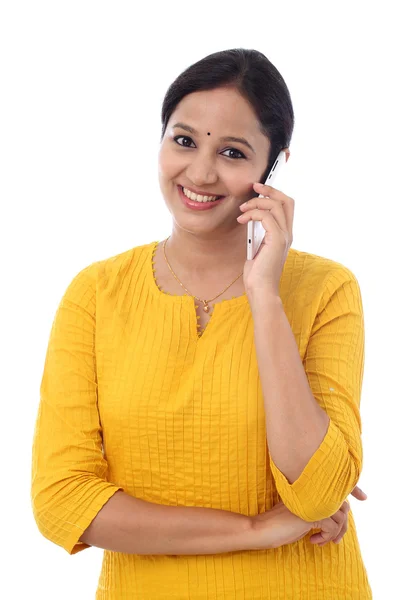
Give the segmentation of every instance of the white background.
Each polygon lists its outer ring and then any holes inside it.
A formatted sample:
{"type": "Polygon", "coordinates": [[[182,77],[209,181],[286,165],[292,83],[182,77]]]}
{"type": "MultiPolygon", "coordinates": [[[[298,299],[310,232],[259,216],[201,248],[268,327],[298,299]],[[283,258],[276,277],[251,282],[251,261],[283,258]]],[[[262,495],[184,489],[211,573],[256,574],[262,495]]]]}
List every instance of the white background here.
{"type": "Polygon", "coordinates": [[[170,235],[172,221],[159,188],[157,159],[161,129],[161,105],[168,86],[186,67],[213,52],[236,47],[253,48],[263,52],[281,72],[291,92],[296,121],[289,161],[278,188],[296,200],[293,248],[337,260],[352,270],[360,284],[365,315],[366,353],[361,410],[363,425],[364,467],[359,484],[369,497],[363,503],[350,496],[361,548],[375,600],[394,598],[398,585],[399,514],[397,497],[399,453],[399,298],[399,249],[397,240],[399,209],[399,41],[395,2],[238,2],[183,2],[149,3],[89,1],[22,2],[11,0],[0,3],[0,140],[2,373],[2,526],[3,568],[1,595],[6,598],[94,599],[103,551],[94,547],[73,557],[40,535],[33,518],[30,502],[31,448],[43,366],[52,320],[64,290],[79,270],[93,262],[170,235]]]}

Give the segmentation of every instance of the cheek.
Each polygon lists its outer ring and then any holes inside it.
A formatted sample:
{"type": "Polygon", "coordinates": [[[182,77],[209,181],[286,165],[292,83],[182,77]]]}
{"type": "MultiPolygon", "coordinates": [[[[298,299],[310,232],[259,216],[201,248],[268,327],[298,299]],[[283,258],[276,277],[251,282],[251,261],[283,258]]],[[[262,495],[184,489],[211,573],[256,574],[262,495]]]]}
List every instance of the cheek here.
{"type": "Polygon", "coordinates": [[[159,177],[165,179],[165,180],[173,178],[177,176],[182,168],[182,164],[178,157],[172,153],[165,150],[167,149],[163,149],[159,152],[158,161],[158,169],[159,177]]]}
{"type": "Polygon", "coordinates": [[[243,186],[232,186],[231,188],[231,192],[232,196],[236,198],[241,203],[245,202],[253,198],[257,195],[253,189],[248,189],[252,186],[245,186],[241,185],[243,186]]]}
{"type": "Polygon", "coordinates": [[[166,153],[164,148],[161,148],[158,157],[158,171],[160,176],[164,177],[166,172],[168,171],[168,162],[169,164],[167,153],[166,153]]]}
{"type": "Polygon", "coordinates": [[[255,178],[252,182],[252,173],[241,173],[239,177],[234,177],[226,178],[226,188],[229,189],[231,196],[241,201],[241,203],[250,199],[257,195],[253,188],[253,184],[256,180],[255,178]]]}

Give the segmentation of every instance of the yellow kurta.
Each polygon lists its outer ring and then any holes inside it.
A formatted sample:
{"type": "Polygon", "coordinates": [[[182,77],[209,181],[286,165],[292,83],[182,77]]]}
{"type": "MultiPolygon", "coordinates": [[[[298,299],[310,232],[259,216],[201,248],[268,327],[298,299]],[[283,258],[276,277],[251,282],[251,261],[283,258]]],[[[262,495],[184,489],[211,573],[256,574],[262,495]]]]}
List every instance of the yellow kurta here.
{"type": "MultiPolygon", "coordinates": [[[[282,500],[293,513],[310,522],[331,515],[333,507],[342,503],[357,483],[362,467],[360,403],[364,363],[364,326],[362,302],[358,282],[350,270],[337,262],[290,248],[281,278],[280,293],[313,394],[331,420],[326,436],[298,479],[291,485],[270,458],[267,445],[264,406],[255,348],[252,313],[246,295],[216,303],[203,335],[198,330],[194,297],[169,295],[158,287],[153,264],[157,241],[90,264],[77,274],[67,288],[53,320],[40,391],[41,395],[33,442],[32,469],[32,508],[39,532],[72,555],[91,546],[77,540],[109,498],[120,489],[137,498],[158,504],[208,507],[252,515],[264,512],[282,500]]],[[[341,542],[320,547],[308,542],[315,529],[299,541],[276,549],[243,551],[211,555],[139,555],[105,551],[95,599],[100,600],[220,599],[235,600],[338,600],[373,598],[360,550],[352,511],[348,515],[348,530],[341,542]]]]}

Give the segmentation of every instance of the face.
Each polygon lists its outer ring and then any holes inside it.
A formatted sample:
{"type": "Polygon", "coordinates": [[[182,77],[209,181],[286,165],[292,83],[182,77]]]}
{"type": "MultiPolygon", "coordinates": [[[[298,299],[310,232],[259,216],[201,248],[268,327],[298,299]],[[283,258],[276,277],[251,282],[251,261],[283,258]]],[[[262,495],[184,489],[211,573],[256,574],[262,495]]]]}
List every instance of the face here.
{"type": "Polygon", "coordinates": [[[170,118],[159,150],[159,179],[160,187],[168,209],[171,213],[177,226],[190,231],[213,231],[217,229],[221,232],[243,227],[235,220],[240,212],[239,205],[257,195],[252,187],[253,183],[259,181],[267,166],[270,145],[267,137],[260,132],[257,119],[250,104],[235,90],[227,88],[216,89],[191,93],[183,98],[170,118]],[[199,211],[190,209],[182,202],[178,186],[182,186],[206,193],[211,196],[219,195],[226,197],[209,210],[199,211]],[[222,140],[226,135],[245,139],[251,148],[243,142],[222,140]],[[196,132],[190,132],[181,127],[173,127],[178,122],[192,128],[196,132]]]}

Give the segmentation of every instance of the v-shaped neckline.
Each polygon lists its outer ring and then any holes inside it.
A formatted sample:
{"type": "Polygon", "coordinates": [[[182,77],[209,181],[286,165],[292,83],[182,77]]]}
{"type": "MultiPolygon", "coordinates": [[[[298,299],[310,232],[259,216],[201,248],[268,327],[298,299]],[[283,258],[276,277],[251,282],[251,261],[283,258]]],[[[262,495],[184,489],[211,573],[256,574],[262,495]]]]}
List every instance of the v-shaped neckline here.
{"type": "Polygon", "coordinates": [[[158,285],[155,274],[154,261],[154,257],[159,241],[156,241],[149,244],[149,251],[148,260],[146,260],[146,265],[148,269],[147,273],[149,280],[149,286],[152,293],[167,302],[174,303],[180,305],[186,305],[188,309],[193,311],[196,320],[197,340],[201,340],[210,329],[210,325],[215,321],[217,316],[221,311],[230,310],[248,303],[247,293],[245,293],[239,296],[219,301],[213,303],[213,309],[209,320],[201,334],[198,330],[198,323],[197,325],[198,316],[196,312],[196,303],[201,304],[196,298],[186,293],[181,295],[169,293],[165,291],[158,285]]]}

